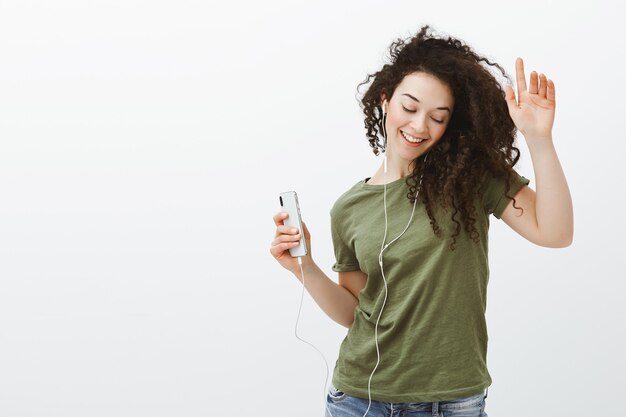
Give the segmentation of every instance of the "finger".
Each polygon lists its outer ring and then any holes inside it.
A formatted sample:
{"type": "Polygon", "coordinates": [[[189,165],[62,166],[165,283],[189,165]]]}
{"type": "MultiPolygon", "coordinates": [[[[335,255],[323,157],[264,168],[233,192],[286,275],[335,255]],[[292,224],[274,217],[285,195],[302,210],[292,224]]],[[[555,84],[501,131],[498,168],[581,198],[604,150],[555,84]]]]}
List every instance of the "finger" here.
{"type": "Polygon", "coordinates": [[[530,75],[529,88],[529,93],[533,94],[537,94],[539,90],[538,85],[538,76],[536,71],[532,71],[530,75]]]}
{"type": "Polygon", "coordinates": [[[270,253],[274,256],[279,255],[286,251],[287,250],[296,246],[300,243],[298,242],[283,242],[283,243],[272,245],[270,249],[270,253]]]}
{"type": "Polygon", "coordinates": [[[300,233],[296,233],[292,235],[282,235],[278,236],[277,240],[281,242],[289,242],[300,239],[300,233]]]}
{"type": "Polygon", "coordinates": [[[284,225],[280,225],[278,226],[277,227],[277,237],[279,234],[283,234],[294,235],[292,234],[298,233],[298,229],[295,227],[284,225]]]}
{"type": "Polygon", "coordinates": [[[282,225],[284,221],[288,216],[288,213],[284,212],[280,212],[273,216],[273,219],[275,223],[275,225],[282,225]]]}
{"type": "Polygon", "coordinates": [[[506,86],[505,84],[505,100],[509,109],[509,112],[512,113],[518,106],[515,96],[515,94],[512,86],[507,84],[506,86]]]}
{"type": "Polygon", "coordinates": [[[553,81],[548,79],[547,82],[547,99],[555,103],[555,86],[553,81]]]}
{"type": "Polygon", "coordinates": [[[521,92],[526,92],[527,88],[525,79],[523,59],[519,56],[516,60],[516,79],[518,90],[518,97],[520,97],[521,96],[521,92]]]}
{"type": "Polygon", "coordinates": [[[283,234],[276,238],[272,243],[272,245],[279,245],[283,243],[299,242],[301,236],[300,234],[294,235],[285,235],[283,234]]]}
{"type": "Polygon", "coordinates": [[[281,235],[272,241],[272,246],[279,246],[283,244],[299,243],[301,236],[299,235],[281,235]]]}
{"type": "Polygon", "coordinates": [[[539,75],[540,82],[539,91],[539,95],[544,98],[546,98],[547,87],[546,82],[547,84],[547,77],[543,73],[539,75]]]}
{"type": "Polygon", "coordinates": [[[284,225],[284,219],[288,218],[288,213],[284,212],[280,212],[273,216],[273,218],[274,222],[277,227],[275,234],[275,237],[279,236],[282,232],[278,229],[281,227],[287,227],[285,226],[284,225]]]}

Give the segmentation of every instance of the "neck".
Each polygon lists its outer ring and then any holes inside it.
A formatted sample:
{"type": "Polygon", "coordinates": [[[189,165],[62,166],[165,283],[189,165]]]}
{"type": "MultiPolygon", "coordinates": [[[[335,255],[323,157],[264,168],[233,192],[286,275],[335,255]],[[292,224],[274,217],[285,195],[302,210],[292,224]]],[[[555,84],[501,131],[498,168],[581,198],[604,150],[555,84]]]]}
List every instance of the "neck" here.
{"type": "MultiPolygon", "coordinates": [[[[386,175],[387,181],[393,181],[410,175],[412,171],[409,168],[411,161],[408,162],[404,161],[400,162],[396,161],[392,158],[388,157],[387,162],[387,171],[386,175]]],[[[384,165],[384,160],[378,170],[376,176],[380,178],[385,178],[384,165]]]]}
{"type": "Polygon", "coordinates": [[[383,184],[392,182],[404,177],[408,176],[411,172],[407,168],[403,170],[392,164],[388,164],[387,169],[386,177],[385,178],[384,165],[384,161],[374,175],[368,182],[372,184],[383,184]]]}

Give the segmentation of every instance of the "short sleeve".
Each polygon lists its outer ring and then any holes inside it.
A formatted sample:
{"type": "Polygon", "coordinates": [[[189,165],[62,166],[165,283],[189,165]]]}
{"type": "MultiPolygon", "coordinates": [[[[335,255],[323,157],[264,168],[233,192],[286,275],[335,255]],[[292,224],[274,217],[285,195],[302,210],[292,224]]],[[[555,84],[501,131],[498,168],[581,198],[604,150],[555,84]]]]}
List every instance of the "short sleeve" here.
{"type": "Polygon", "coordinates": [[[340,212],[336,212],[335,206],[330,212],[331,234],[336,262],[331,267],[334,272],[346,272],[359,270],[360,268],[353,246],[347,244],[344,239],[345,231],[343,226],[346,222],[339,221],[342,217],[340,212]]]}
{"type": "Polygon", "coordinates": [[[528,185],[530,181],[529,179],[521,175],[513,169],[513,174],[511,186],[508,195],[505,195],[506,183],[506,177],[500,177],[497,178],[487,174],[486,186],[484,187],[483,199],[484,206],[488,214],[493,214],[496,218],[500,219],[503,212],[512,199],[508,197],[514,197],[524,185],[528,185]]]}

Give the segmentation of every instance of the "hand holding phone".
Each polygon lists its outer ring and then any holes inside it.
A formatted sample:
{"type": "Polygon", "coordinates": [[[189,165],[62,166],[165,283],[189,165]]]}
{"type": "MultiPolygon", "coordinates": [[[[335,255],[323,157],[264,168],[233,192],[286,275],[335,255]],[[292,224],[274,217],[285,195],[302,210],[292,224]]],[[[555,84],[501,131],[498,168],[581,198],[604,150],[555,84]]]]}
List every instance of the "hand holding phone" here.
{"type": "Polygon", "coordinates": [[[284,225],[293,228],[297,228],[301,235],[298,246],[297,244],[289,248],[290,256],[297,257],[306,256],[307,254],[306,239],[302,239],[302,230],[303,232],[302,222],[297,193],[294,191],[289,191],[280,194],[279,198],[282,211],[288,213],[288,217],[284,221],[284,225]]]}

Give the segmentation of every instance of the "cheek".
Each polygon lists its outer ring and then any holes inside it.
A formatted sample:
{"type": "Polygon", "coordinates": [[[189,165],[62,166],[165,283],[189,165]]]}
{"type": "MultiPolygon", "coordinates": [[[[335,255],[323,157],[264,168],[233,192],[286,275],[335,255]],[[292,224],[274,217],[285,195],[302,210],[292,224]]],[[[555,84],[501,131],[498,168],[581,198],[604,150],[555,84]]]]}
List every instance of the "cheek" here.
{"type": "Polygon", "coordinates": [[[436,136],[439,138],[444,135],[445,131],[446,133],[447,125],[438,125],[436,128],[435,133],[436,131],[436,136]]]}
{"type": "Polygon", "coordinates": [[[397,129],[398,127],[408,123],[410,121],[409,118],[404,117],[400,112],[400,115],[397,111],[392,114],[388,114],[386,120],[387,125],[388,129],[397,129]]]}

